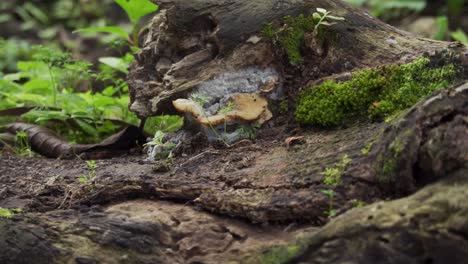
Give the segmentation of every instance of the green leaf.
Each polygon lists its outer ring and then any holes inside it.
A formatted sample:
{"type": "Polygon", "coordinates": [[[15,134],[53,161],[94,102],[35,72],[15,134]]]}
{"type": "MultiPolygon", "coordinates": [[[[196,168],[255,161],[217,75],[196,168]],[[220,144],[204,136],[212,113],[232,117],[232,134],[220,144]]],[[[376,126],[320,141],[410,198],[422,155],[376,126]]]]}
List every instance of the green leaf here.
{"type": "Polygon", "coordinates": [[[336,193],[332,190],[327,190],[325,189],[320,191],[325,195],[329,197],[333,197],[335,194],[336,193]]]}
{"type": "Polygon", "coordinates": [[[104,96],[108,96],[110,97],[114,95],[117,92],[117,88],[116,90],[113,86],[109,86],[107,87],[101,92],[104,96]]]}
{"type": "Polygon", "coordinates": [[[29,112],[21,116],[29,120],[33,120],[37,123],[46,121],[50,121],[52,120],[64,122],[69,119],[69,115],[61,111],[38,110],[33,110],[29,112]]]}
{"type": "Polygon", "coordinates": [[[116,26],[108,26],[104,27],[92,27],[80,29],[73,32],[74,33],[82,33],[80,32],[87,33],[107,33],[116,35],[128,41],[129,39],[129,33],[124,29],[120,27],[116,26]]]}
{"type": "Polygon", "coordinates": [[[346,19],[344,17],[340,17],[329,15],[328,14],[327,18],[335,20],[343,21],[346,19]]]}
{"type": "Polygon", "coordinates": [[[449,22],[447,17],[445,16],[438,16],[436,20],[437,28],[437,32],[434,36],[433,38],[437,40],[443,40],[447,34],[447,33],[449,29],[449,22]]]}
{"type": "Polygon", "coordinates": [[[313,14],[313,18],[316,20],[320,20],[322,17],[319,13],[315,12],[313,14]]]}
{"type": "Polygon", "coordinates": [[[451,33],[451,37],[455,40],[460,42],[466,45],[468,45],[468,37],[465,32],[461,29],[459,29],[456,31],[451,33]]]}
{"type": "Polygon", "coordinates": [[[0,23],[4,23],[9,21],[14,17],[10,14],[0,14],[0,23]]]}
{"type": "Polygon", "coordinates": [[[23,8],[27,11],[38,21],[42,24],[44,25],[48,24],[49,21],[48,16],[45,12],[32,3],[30,2],[28,2],[23,5],[23,8]]]}
{"type": "Polygon", "coordinates": [[[87,183],[89,180],[85,177],[84,176],[79,178],[78,177],[78,182],[81,183],[87,183]]]}
{"type": "Polygon", "coordinates": [[[114,0],[117,4],[121,6],[127,14],[133,25],[135,26],[137,25],[140,18],[153,12],[156,12],[159,8],[159,6],[155,4],[148,0],[114,0]]]}
{"type": "Polygon", "coordinates": [[[98,138],[99,136],[99,134],[95,127],[92,126],[86,122],[82,120],[78,119],[73,119],[80,128],[82,130],[87,134],[94,137],[98,138]]]}
{"type": "Polygon", "coordinates": [[[46,80],[36,79],[32,79],[24,84],[23,87],[24,91],[29,93],[40,94],[44,95],[47,94],[52,93],[52,84],[50,81],[46,80]]]}
{"type": "Polygon", "coordinates": [[[174,132],[182,128],[184,120],[182,117],[174,115],[165,115],[161,116],[157,116],[148,118],[145,125],[145,129],[148,133],[153,134],[157,131],[161,131],[166,133],[169,132],[174,132]]]}
{"type": "Polygon", "coordinates": [[[322,21],[320,25],[329,26],[335,25],[337,23],[332,22],[322,21]]]}
{"type": "Polygon", "coordinates": [[[317,12],[324,14],[324,15],[327,14],[328,11],[326,9],[322,8],[316,8],[317,12]]]}
{"type": "Polygon", "coordinates": [[[117,70],[123,73],[128,74],[128,70],[129,64],[124,61],[123,59],[115,57],[103,57],[99,58],[99,62],[100,62],[111,67],[112,68],[117,70]]]}
{"type": "Polygon", "coordinates": [[[105,107],[109,106],[116,105],[116,102],[114,98],[106,96],[100,94],[96,94],[94,97],[94,103],[96,107],[105,107]]]}
{"type": "Polygon", "coordinates": [[[7,81],[13,82],[15,81],[19,81],[23,76],[23,74],[19,73],[13,73],[11,74],[7,74],[3,76],[3,79],[7,81]]]}

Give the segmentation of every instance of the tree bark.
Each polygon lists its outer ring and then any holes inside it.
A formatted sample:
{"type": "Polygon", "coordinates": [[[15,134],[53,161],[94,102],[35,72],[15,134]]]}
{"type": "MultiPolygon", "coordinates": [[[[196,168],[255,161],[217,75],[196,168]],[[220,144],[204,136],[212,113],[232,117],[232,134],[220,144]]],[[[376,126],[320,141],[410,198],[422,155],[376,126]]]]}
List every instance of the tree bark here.
{"type": "MultiPolygon", "coordinates": [[[[22,208],[24,212],[11,219],[0,218],[0,263],[49,263],[53,261],[60,263],[303,263],[377,263],[463,263],[468,255],[466,194],[468,169],[468,82],[434,93],[389,122],[357,122],[347,127],[329,129],[290,127],[278,116],[258,132],[257,139],[241,141],[229,147],[206,146],[198,134],[181,136],[182,151],[171,162],[151,164],[140,162],[144,157],[129,157],[98,162],[94,180],[83,184],[77,179],[89,173],[80,161],[24,159],[17,157],[0,157],[0,208],[22,208]],[[328,169],[339,172],[340,183],[335,186],[323,182],[328,169]],[[287,144],[293,136],[303,140],[287,144]]],[[[132,66],[129,77],[132,97],[132,109],[142,117],[172,112],[172,100],[186,97],[205,83],[231,72],[245,73],[244,68],[273,69],[285,89],[284,98],[295,100],[300,89],[324,79],[342,79],[355,70],[389,64],[409,62],[427,52],[434,53],[447,49],[456,54],[460,64],[466,68],[466,48],[457,44],[417,38],[382,23],[362,11],[335,0],[231,1],[161,1],[162,10],[153,20],[141,51],[132,66]],[[292,66],[284,53],[269,41],[253,41],[266,22],[283,22],[284,16],[312,12],[317,7],[325,8],[347,19],[325,30],[336,38],[317,44],[312,40],[301,47],[304,62],[292,66]]]]}
{"type": "Polygon", "coordinates": [[[206,81],[215,78],[224,72],[230,72],[249,67],[256,66],[264,68],[268,66],[278,71],[281,84],[286,87],[287,96],[294,97],[300,89],[323,78],[335,75],[341,75],[365,68],[373,68],[388,64],[407,63],[425,54],[434,54],[443,50],[448,50],[457,54],[466,68],[468,57],[467,49],[461,44],[444,42],[420,38],[390,26],[374,18],[364,11],[337,0],[327,1],[320,0],[306,1],[302,0],[248,1],[243,0],[229,1],[200,0],[196,1],[157,1],[164,11],[154,18],[142,50],[130,70],[129,81],[132,102],[130,108],[142,117],[163,113],[174,113],[171,101],[184,97],[206,81]],[[335,15],[347,19],[325,29],[324,40],[309,39],[301,47],[301,52],[304,58],[300,65],[292,66],[282,51],[263,36],[261,32],[268,23],[281,23],[286,16],[296,17],[300,14],[309,15],[318,7],[325,8],[335,15]],[[261,37],[261,41],[254,45],[247,41],[253,36],[261,37]],[[200,59],[201,52],[205,55],[200,59]]]}

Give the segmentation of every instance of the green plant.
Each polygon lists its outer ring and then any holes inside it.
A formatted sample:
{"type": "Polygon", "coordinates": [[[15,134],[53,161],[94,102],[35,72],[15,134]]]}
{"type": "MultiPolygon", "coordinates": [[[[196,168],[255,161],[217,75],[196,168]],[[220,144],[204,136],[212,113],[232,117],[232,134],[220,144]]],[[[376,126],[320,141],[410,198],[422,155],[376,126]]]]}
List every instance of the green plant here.
{"type": "Polygon", "coordinates": [[[0,207],[0,218],[11,218],[18,214],[22,212],[22,209],[18,208],[4,208],[0,207]]]}
{"type": "Polygon", "coordinates": [[[440,16],[436,18],[437,31],[433,37],[432,38],[437,40],[441,40],[445,39],[449,31],[449,21],[447,16],[440,16]]]}
{"type": "Polygon", "coordinates": [[[243,138],[245,138],[253,140],[256,138],[256,131],[258,128],[258,126],[256,125],[250,127],[245,125],[241,125],[237,130],[236,128],[236,132],[240,134],[243,138]]]}
{"type": "MultiPolygon", "coordinates": [[[[335,166],[331,168],[326,168],[324,172],[322,173],[324,176],[323,184],[332,187],[336,187],[342,183],[342,179],[341,177],[346,167],[351,161],[348,155],[344,155],[341,161],[335,164],[335,166]]],[[[336,211],[334,208],[334,201],[336,194],[333,189],[324,189],[320,191],[329,198],[329,208],[325,213],[330,219],[336,215],[336,211]]]]}
{"type": "Polygon", "coordinates": [[[165,115],[161,116],[156,116],[148,118],[146,121],[144,130],[149,133],[154,135],[157,131],[160,131],[166,133],[175,132],[181,129],[183,125],[184,121],[184,118],[176,115],[165,115]]]}
{"type": "Polygon", "coordinates": [[[32,157],[33,155],[30,144],[29,143],[28,135],[26,132],[22,131],[21,132],[17,132],[15,136],[15,153],[21,157],[32,157]]]}
{"type": "Polygon", "coordinates": [[[164,132],[160,131],[156,131],[155,135],[154,135],[153,139],[144,145],[145,147],[149,147],[148,152],[148,159],[146,160],[153,161],[159,159],[167,158],[171,159],[172,157],[172,151],[171,151],[176,145],[176,144],[168,142],[164,142],[165,134],[164,132]]]}
{"type": "Polygon", "coordinates": [[[322,26],[330,26],[336,24],[336,22],[330,22],[326,20],[343,21],[345,20],[345,18],[336,16],[332,16],[330,11],[325,10],[327,9],[320,8],[316,8],[317,12],[314,12],[313,15],[315,22],[314,30],[318,33],[318,29],[322,26]]]}
{"type": "Polygon", "coordinates": [[[227,117],[226,119],[227,114],[233,110],[234,110],[235,106],[236,105],[232,102],[228,102],[228,104],[217,112],[221,114],[224,116],[224,133],[227,133],[227,117]]]}
{"type": "Polygon", "coordinates": [[[33,60],[18,62],[18,72],[5,75],[0,81],[0,109],[20,107],[31,107],[30,111],[21,115],[21,121],[34,123],[48,126],[70,140],[81,143],[95,143],[115,132],[124,124],[138,124],[138,118],[128,110],[129,99],[127,85],[123,79],[116,78],[112,71],[108,69],[108,76],[102,73],[94,74],[90,69],[91,63],[72,59],[69,55],[54,47],[34,46],[33,60]],[[75,89],[83,83],[89,82],[88,79],[99,76],[101,79],[105,77],[114,80],[101,92],[95,93],[89,92],[75,92],[75,89]]]}
{"type": "Polygon", "coordinates": [[[466,33],[463,30],[459,29],[458,30],[451,33],[451,37],[455,40],[460,42],[466,45],[468,45],[468,37],[466,33]]]}
{"type": "Polygon", "coordinates": [[[134,48],[138,48],[139,40],[139,35],[143,29],[139,29],[138,26],[140,19],[145,16],[158,10],[159,6],[153,3],[149,0],[114,0],[126,13],[131,23],[132,27],[131,32],[128,32],[125,28],[118,26],[92,27],[80,29],[74,32],[93,33],[109,33],[117,36],[127,41],[134,48]]]}
{"type": "Polygon", "coordinates": [[[96,172],[96,170],[98,167],[95,160],[90,160],[92,161],[86,161],[86,166],[89,171],[89,173],[85,175],[81,175],[78,179],[79,183],[85,184],[83,183],[88,183],[95,180],[96,172]]]}
{"type": "Polygon", "coordinates": [[[319,85],[307,88],[301,92],[295,113],[296,118],[300,123],[308,125],[333,126],[343,124],[345,120],[351,120],[355,118],[369,118],[373,120],[382,120],[412,106],[422,98],[442,88],[447,88],[460,78],[462,70],[456,58],[451,53],[442,53],[430,58],[422,57],[408,64],[384,66],[378,69],[365,70],[355,73],[348,82],[326,81],[319,85]]]}
{"type": "Polygon", "coordinates": [[[208,102],[212,99],[208,97],[200,94],[198,93],[193,93],[192,95],[191,93],[190,100],[191,100],[196,103],[201,107],[202,107],[208,102]]]}
{"type": "Polygon", "coordinates": [[[311,15],[307,15],[301,14],[296,17],[287,16],[283,18],[283,26],[279,29],[275,29],[271,23],[265,25],[262,31],[264,36],[280,46],[284,51],[288,57],[291,64],[294,65],[300,64],[303,60],[301,52],[301,47],[303,44],[305,38],[305,34],[314,30],[317,37],[320,27],[333,25],[334,23],[326,20],[337,20],[341,21],[346,19],[330,15],[330,12],[322,8],[316,8],[317,12],[315,12],[311,15]]]}
{"type": "Polygon", "coordinates": [[[365,155],[369,154],[372,148],[373,144],[373,142],[370,142],[372,143],[368,143],[362,150],[361,148],[361,152],[364,156],[365,155]]]}
{"type": "Polygon", "coordinates": [[[289,104],[288,100],[282,100],[279,104],[278,109],[278,113],[282,115],[284,115],[288,113],[289,105],[289,104]]]}
{"type": "Polygon", "coordinates": [[[322,174],[324,175],[324,179],[323,183],[326,185],[331,186],[337,186],[342,183],[341,182],[341,176],[344,171],[346,167],[351,161],[351,160],[348,155],[344,155],[341,161],[337,163],[335,163],[335,166],[331,168],[326,168],[324,172],[322,174]]]}
{"type": "Polygon", "coordinates": [[[17,62],[21,60],[31,60],[34,52],[30,44],[26,41],[13,38],[4,40],[0,38],[0,72],[9,73],[17,71],[17,62]]]}
{"type": "MultiPolygon", "coordinates": [[[[37,62],[41,62],[45,64],[47,68],[49,74],[53,101],[53,107],[57,107],[57,95],[59,87],[57,86],[59,85],[55,75],[54,69],[70,66],[71,57],[68,53],[46,46],[37,46],[37,53],[34,54],[33,57],[37,62]]],[[[89,65],[83,65],[83,67],[78,63],[76,64],[81,66],[74,69],[79,70],[87,72],[89,65]]]]}
{"type": "Polygon", "coordinates": [[[335,216],[336,214],[336,209],[334,209],[334,198],[336,194],[334,190],[321,190],[322,194],[323,194],[328,197],[329,201],[329,207],[327,211],[325,212],[328,217],[331,218],[335,216]]]}
{"type": "MultiPolygon", "coordinates": [[[[87,27],[91,25],[98,25],[104,23],[103,15],[111,8],[112,0],[104,0],[100,1],[92,0],[57,0],[55,1],[3,1],[0,4],[0,24],[9,22],[17,25],[18,30],[26,32],[29,39],[34,39],[36,36],[42,39],[53,41],[52,40],[60,39],[55,37],[65,30],[81,27],[87,27]]],[[[67,38],[60,38],[61,44],[71,49],[78,49],[81,47],[74,41],[67,38]]]]}
{"type": "Polygon", "coordinates": [[[294,244],[290,245],[280,245],[269,248],[265,253],[264,251],[262,258],[257,262],[251,262],[253,263],[268,264],[272,264],[289,263],[301,253],[304,249],[301,245],[297,245],[294,244]]]}

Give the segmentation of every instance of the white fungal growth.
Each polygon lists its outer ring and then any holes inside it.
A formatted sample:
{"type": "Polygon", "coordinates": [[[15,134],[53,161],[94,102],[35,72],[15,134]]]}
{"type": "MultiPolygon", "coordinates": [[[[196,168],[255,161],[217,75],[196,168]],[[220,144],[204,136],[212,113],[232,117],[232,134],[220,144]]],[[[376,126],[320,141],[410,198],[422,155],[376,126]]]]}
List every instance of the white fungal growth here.
{"type": "Polygon", "coordinates": [[[271,68],[262,69],[257,67],[253,67],[233,72],[223,73],[214,79],[201,84],[196,90],[194,94],[200,95],[209,99],[209,100],[205,106],[208,108],[218,103],[222,103],[224,99],[228,98],[230,95],[238,93],[254,93],[259,92],[262,86],[271,81],[279,78],[278,72],[271,68]]]}

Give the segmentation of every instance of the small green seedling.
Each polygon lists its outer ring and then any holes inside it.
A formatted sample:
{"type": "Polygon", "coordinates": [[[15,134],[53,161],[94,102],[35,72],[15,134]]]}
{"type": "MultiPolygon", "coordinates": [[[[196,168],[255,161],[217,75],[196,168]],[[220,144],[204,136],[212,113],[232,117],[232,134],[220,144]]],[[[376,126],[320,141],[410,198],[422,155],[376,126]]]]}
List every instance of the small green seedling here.
{"type": "Polygon", "coordinates": [[[172,157],[172,151],[171,151],[176,145],[176,144],[168,142],[164,142],[165,133],[159,130],[157,130],[152,140],[144,145],[146,147],[150,147],[148,154],[149,154],[148,160],[153,161],[157,159],[167,158],[171,159],[172,157]]]}
{"type": "Polygon", "coordinates": [[[316,8],[317,12],[313,13],[313,18],[317,21],[314,28],[315,31],[318,32],[319,27],[324,26],[331,26],[336,24],[336,22],[330,22],[326,20],[344,21],[345,19],[346,18],[330,15],[332,11],[327,11],[326,9],[322,8],[316,8]]]}
{"type": "Polygon", "coordinates": [[[334,190],[330,190],[326,189],[328,190],[322,190],[321,192],[326,196],[329,198],[329,209],[325,212],[328,217],[331,218],[335,216],[336,214],[336,209],[334,209],[334,198],[336,194],[334,190]]]}
{"type": "Polygon", "coordinates": [[[98,167],[95,160],[90,160],[92,161],[86,161],[86,164],[87,168],[91,171],[86,175],[82,175],[78,180],[79,182],[83,184],[86,183],[93,181],[95,179],[96,171],[96,170],[98,167]]]}
{"type": "Polygon", "coordinates": [[[296,65],[302,63],[303,59],[301,52],[301,49],[304,43],[306,34],[313,32],[315,36],[319,36],[319,29],[324,26],[330,26],[336,24],[336,22],[332,22],[328,20],[341,21],[345,20],[344,18],[330,15],[330,12],[322,8],[317,8],[315,13],[308,15],[301,14],[295,17],[289,16],[283,17],[282,28],[274,28],[274,24],[270,23],[265,25],[262,31],[262,34],[276,45],[280,46],[288,57],[291,64],[296,65]]]}
{"type": "Polygon", "coordinates": [[[194,102],[199,105],[199,106],[203,108],[204,105],[212,99],[208,97],[198,93],[195,93],[190,96],[190,100],[194,102]]]}
{"type": "Polygon", "coordinates": [[[235,131],[238,133],[244,138],[250,139],[252,140],[256,139],[256,130],[258,129],[258,125],[255,124],[254,126],[242,125],[235,131]]]}
{"type": "MultiPolygon", "coordinates": [[[[348,155],[344,155],[341,161],[335,164],[335,167],[331,168],[326,168],[324,172],[322,173],[324,176],[323,184],[332,187],[336,187],[342,183],[342,179],[341,177],[346,167],[351,161],[348,155]]],[[[335,191],[331,189],[325,189],[320,191],[329,198],[329,209],[325,213],[330,219],[336,215],[336,209],[334,209],[334,199],[336,195],[335,191]]]]}
{"type": "Polygon", "coordinates": [[[340,182],[342,181],[341,176],[344,171],[346,167],[351,161],[351,160],[348,155],[345,155],[341,161],[335,164],[335,167],[331,168],[326,168],[324,172],[322,174],[324,175],[324,179],[323,183],[326,185],[331,186],[337,186],[342,183],[340,182]]]}
{"type": "Polygon", "coordinates": [[[364,156],[365,155],[369,154],[372,148],[373,144],[372,142],[370,143],[368,143],[362,150],[361,148],[361,152],[364,156]]]}
{"type": "Polygon", "coordinates": [[[15,153],[21,157],[32,157],[33,155],[29,141],[27,132],[21,131],[20,131],[16,133],[15,138],[15,153]]]}
{"type": "Polygon", "coordinates": [[[226,115],[233,110],[234,110],[235,106],[236,105],[232,102],[229,102],[225,107],[219,110],[220,115],[221,114],[225,117],[224,120],[224,133],[227,133],[227,122],[226,115]]]}

